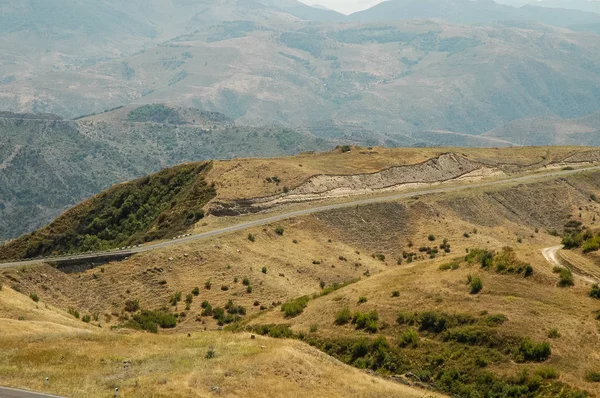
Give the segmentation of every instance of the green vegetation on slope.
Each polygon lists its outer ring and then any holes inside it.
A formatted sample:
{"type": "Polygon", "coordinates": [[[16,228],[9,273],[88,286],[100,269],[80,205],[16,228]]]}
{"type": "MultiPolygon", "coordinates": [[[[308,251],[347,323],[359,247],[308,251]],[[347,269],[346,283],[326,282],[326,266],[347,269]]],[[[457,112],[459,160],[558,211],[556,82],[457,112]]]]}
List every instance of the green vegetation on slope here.
{"type": "Polygon", "coordinates": [[[210,163],[183,164],[128,183],[117,185],[67,212],[47,227],[11,242],[1,249],[0,259],[17,259],[109,249],[125,245],[137,244],[157,239],[173,236],[183,231],[204,216],[203,206],[211,200],[216,194],[214,187],[208,186],[204,178],[205,173],[210,167],[210,163]]]}

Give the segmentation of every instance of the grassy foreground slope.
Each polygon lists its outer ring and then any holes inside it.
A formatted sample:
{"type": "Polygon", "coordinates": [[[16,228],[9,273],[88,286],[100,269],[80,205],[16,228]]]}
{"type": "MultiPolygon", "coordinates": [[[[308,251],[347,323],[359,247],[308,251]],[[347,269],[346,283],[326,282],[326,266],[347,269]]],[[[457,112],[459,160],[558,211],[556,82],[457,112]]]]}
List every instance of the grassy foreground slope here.
{"type": "Polygon", "coordinates": [[[68,211],[48,226],[38,231],[10,242],[2,250],[0,258],[29,258],[78,252],[99,251],[125,245],[137,244],[156,239],[174,236],[204,217],[203,207],[215,196],[215,189],[208,185],[204,179],[207,170],[211,167],[210,163],[198,163],[179,166],[127,183],[117,185],[68,211]]]}

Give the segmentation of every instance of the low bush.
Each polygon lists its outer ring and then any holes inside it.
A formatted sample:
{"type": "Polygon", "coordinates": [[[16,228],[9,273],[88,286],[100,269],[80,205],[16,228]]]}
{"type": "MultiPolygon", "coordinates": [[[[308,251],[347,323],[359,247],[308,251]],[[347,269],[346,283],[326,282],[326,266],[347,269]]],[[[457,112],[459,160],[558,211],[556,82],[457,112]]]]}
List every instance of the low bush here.
{"type": "Polygon", "coordinates": [[[586,381],[594,383],[600,383],[600,372],[592,371],[588,371],[586,374],[585,379],[586,381]]]}
{"type": "Polygon", "coordinates": [[[416,330],[415,330],[411,328],[406,330],[400,335],[399,342],[400,347],[410,347],[414,348],[418,347],[419,341],[419,336],[416,330]]]}
{"type": "Polygon", "coordinates": [[[126,327],[132,328],[138,330],[145,330],[153,333],[157,333],[159,327],[166,329],[167,328],[174,328],[177,324],[177,320],[174,315],[163,311],[143,311],[140,313],[134,315],[132,319],[125,324],[126,327]]]}
{"type": "Polygon", "coordinates": [[[367,302],[368,301],[367,297],[363,296],[360,296],[358,300],[358,304],[362,304],[367,302]]]}
{"type": "Polygon", "coordinates": [[[397,290],[396,290],[392,292],[392,297],[396,298],[400,296],[400,292],[397,290]]]}
{"type": "Polygon", "coordinates": [[[452,262],[443,264],[439,266],[439,270],[443,271],[450,270],[455,270],[459,268],[460,268],[460,264],[458,261],[454,261],[452,262]]]}
{"type": "Polygon", "coordinates": [[[179,292],[176,292],[170,297],[169,302],[172,306],[176,306],[181,300],[182,293],[180,292],[182,291],[177,291],[179,292]]]}
{"type": "Polygon", "coordinates": [[[138,311],[140,307],[139,300],[135,299],[136,300],[132,299],[131,300],[127,300],[124,307],[125,311],[132,313],[138,311]]]}
{"type": "Polygon", "coordinates": [[[36,292],[32,292],[30,295],[30,298],[35,302],[39,302],[39,297],[36,292]]]}
{"type": "Polygon", "coordinates": [[[372,311],[364,313],[358,311],[353,314],[352,322],[356,327],[357,330],[364,330],[370,333],[376,333],[378,329],[378,323],[379,317],[377,311],[372,311]]]}
{"type": "Polygon", "coordinates": [[[474,295],[474,294],[478,294],[483,288],[483,283],[480,277],[476,276],[471,278],[469,283],[470,289],[470,293],[474,295]]]}
{"type": "Polygon", "coordinates": [[[261,335],[267,335],[273,338],[291,338],[295,336],[289,325],[280,325],[270,324],[268,325],[255,325],[250,329],[255,333],[261,335]]]}
{"type": "Polygon", "coordinates": [[[565,268],[561,268],[559,272],[559,277],[558,286],[561,287],[567,287],[574,286],[574,281],[572,273],[569,269],[565,268]]]}
{"type": "Polygon", "coordinates": [[[263,274],[267,274],[267,267],[262,267],[261,271],[263,274]]]}
{"type": "Polygon", "coordinates": [[[78,319],[80,318],[80,316],[79,312],[75,309],[71,307],[69,307],[67,312],[71,315],[78,319]]]}
{"type": "Polygon", "coordinates": [[[286,318],[296,317],[302,313],[310,300],[309,296],[305,296],[289,301],[283,304],[281,309],[284,313],[286,318]]]}
{"type": "Polygon", "coordinates": [[[275,229],[275,233],[278,235],[283,236],[284,234],[284,228],[282,227],[278,227],[275,229]]]}
{"type": "Polygon", "coordinates": [[[535,372],[535,374],[545,380],[548,380],[557,379],[559,375],[558,372],[555,368],[545,366],[538,368],[535,372]]]}
{"type": "Polygon", "coordinates": [[[551,329],[550,329],[548,333],[548,338],[557,339],[555,338],[560,338],[561,336],[560,332],[555,328],[551,329]]]}
{"type": "Polygon", "coordinates": [[[594,284],[589,294],[589,296],[596,299],[600,299],[600,285],[598,284],[594,284]]]}
{"type": "Polygon", "coordinates": [[[542,362],[547,360],[551,354],[551,349],[549,343],[545,342],[541,343],[536,343],[532,342],[529,338],[524,338],[518,350],[517,358],[518,362],[528,362],[532,361],[537,362],[542,362]]]}
{"type": "Polygon", "coordinates": [[[249,286],[250,284],[250,280],[246,277],[244,277],[242,281],[243,285],[245,286],[249,286]]]}
{"type": "Polygon", "coordinates": [[[255,242],[255,236],[251,233],[249,233],[248,236],[248,240],[251,242],[255,242]]]}
{"type": "Polygon", "coordinates": [[[344,307],[344,308],[337,313],[335,319],[335,323],[338,325],[342,325],[347,324],[352,320],[352,316],[351,312],[347,306],[344,307]]]}

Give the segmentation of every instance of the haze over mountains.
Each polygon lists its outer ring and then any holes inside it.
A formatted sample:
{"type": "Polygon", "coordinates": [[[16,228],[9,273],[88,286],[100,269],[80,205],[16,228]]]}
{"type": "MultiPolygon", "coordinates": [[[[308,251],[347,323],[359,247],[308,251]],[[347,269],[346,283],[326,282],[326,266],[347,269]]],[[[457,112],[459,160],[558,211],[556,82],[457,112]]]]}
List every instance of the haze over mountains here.
{"type": "Polygon", "coordinates": [[[242,156],[275,156],[345,144],[397,146],[503,146],[535,144],[598,145],[597,113],[600,109],[600,12],[597,2],[546,0],[516,7],[487,0],[391,0],[350,16],[291,0],[46,0],[0,1],[0,110],[20,113],[4,115],[0,144],[0,239],[12,237],[48,222],[65,208],[117,182],[185,161],[242,156]],[[161,119],[131,122],[126,114],[145,104],[167,104],[175,110],[194,108],[200,112],[218,112],[232,124],[203,126],[174,124],[161,119]],[[119,118],[105,110],[123,106],[119,118]],[[80,121],[59,121],[92,114],[96,116],[80,121]],[[27,186],[35,183],[38,190],[34,195],[27,186]],[[60,117],[38,116],[43,112],[60,117]],[[209,136],[201,131],[220,132],[209,136]]]}

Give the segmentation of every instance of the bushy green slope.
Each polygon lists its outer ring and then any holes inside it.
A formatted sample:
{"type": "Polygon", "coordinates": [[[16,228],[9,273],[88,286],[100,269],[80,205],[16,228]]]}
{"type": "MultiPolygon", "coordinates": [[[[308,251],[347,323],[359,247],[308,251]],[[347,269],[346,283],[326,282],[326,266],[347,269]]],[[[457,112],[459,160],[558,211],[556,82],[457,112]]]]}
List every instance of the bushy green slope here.
{"type": "Polygon", "coordinates": [[[180,108],[174,113],[186,124],[176,124],[127,121],[127,110],[121,110],[79,121],[32,120],[14,115],[10,118],[0,118],[0,129],[2,136],[0,143],[0,240],[16,237],[45,225],[69,207],[119,182],[130,180],[173,165],[191,161],[259,156],[268,157],[295,154],[304,151],[332,148],[335,144],[293,130],[274,127],[249,127],[235,125],[222,115],[180,108]],[[120,111],[124,112],[121,119],[111,116],[120,111]]]}
{"type": "Polygon", "coordinates": [[[0,249],[0,259],[18,259],[52,255],[104,250],[124,245],[137,244],[161,238],[174,236],[204,217],[203,206],[215,196],[216,191],[204,181],[205,171],[210,167],[210,163],[182,165],[127,183],[117,185],[71,209],[48,226],[13,241],[0,249]]]}

